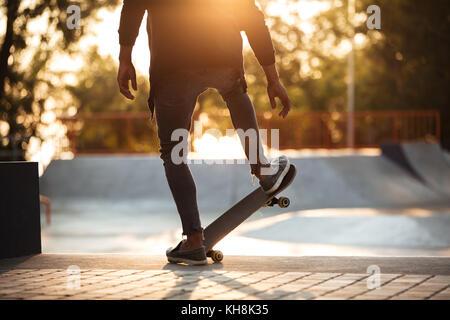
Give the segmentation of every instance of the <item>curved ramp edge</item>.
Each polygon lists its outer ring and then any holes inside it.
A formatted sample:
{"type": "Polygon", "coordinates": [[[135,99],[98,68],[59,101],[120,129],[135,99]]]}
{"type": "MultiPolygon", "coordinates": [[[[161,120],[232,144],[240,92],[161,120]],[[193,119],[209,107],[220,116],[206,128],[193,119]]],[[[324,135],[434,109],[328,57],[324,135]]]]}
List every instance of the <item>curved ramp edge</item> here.
{"type": "Polygon", "coordinates": [[[431,189],[436,192],[450,197],[450,166],[442,148],[436,143],[417,142],[413,143],[393,144],[382,145],[382,151],[384,156],[393,161],[431,189]]]}

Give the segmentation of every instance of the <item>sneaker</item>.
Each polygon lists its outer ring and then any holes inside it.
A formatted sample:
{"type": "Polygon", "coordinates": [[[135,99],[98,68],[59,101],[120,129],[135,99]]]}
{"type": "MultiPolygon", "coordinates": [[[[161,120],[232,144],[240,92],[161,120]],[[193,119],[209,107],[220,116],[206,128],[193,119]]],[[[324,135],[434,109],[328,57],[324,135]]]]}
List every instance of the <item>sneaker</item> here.
{"type": "Polygon", "coordinates": [[[270,170],[270,175],[265,175],[261,178],[259,182],[262,188],[266,194],[270,194],[276,191],[279,187],[284,178],[289,170],[290,164],[289,159],[285,156],[280,156],[280,157],[273,159],[270,164],[270,167],[263,169],[266,170],[270,170]]]}
{"type": "Polygon", "coordinates": [[[179,250],[181,246],[182,242],[180,242],[175,248],[171,248],[167,249],[166,254],[167,258],[170,263],[184,263],[190,265],[202,265],[207,264],[207,259],[205,250],[204,246],[196,249],[184,251],[179,250]]]}

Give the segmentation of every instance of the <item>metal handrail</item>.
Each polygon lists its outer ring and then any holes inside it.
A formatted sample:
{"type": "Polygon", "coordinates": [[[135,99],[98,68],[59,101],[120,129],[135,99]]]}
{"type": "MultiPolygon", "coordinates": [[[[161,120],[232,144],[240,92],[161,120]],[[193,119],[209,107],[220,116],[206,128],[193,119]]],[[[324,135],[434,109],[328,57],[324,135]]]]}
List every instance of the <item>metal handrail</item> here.
{"type": "Polygon", "coordinates": [[[39,196],[40,200],[40,203],[43,203],[46,207],[46,222],[49,226],[51,223],[51,202],[49,198],[42,195],[39,196]]]}

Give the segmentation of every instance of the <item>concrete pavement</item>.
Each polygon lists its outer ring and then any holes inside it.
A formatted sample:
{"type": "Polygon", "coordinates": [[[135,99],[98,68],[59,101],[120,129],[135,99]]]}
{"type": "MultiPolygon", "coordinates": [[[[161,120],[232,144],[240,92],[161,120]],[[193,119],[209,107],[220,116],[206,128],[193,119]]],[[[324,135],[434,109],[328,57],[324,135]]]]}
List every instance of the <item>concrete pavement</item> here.
{"type": "Polygon", "coordinates": [[[226,256],[223,263],[196,267],[168,264],[163,256],[110,254],[98,255],[45,254],[29,257],[0,260],[0,299],[209,299],[287,299],[291,300],[320,299],[450,299],[450,258],[442,257],[279,257],[258,257],[226,256]],[[379,270],[379,277],[370,270],[379,270]]]}

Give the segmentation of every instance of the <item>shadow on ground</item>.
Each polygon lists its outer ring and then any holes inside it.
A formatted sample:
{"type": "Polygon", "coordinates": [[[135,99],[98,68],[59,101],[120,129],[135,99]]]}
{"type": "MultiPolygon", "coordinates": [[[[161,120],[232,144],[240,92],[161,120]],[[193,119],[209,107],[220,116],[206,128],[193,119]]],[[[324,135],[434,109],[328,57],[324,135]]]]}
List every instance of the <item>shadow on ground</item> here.
{"type": "MultiPolygon", "coordinates": [[[[230,291],[236,291],[240,292],[246,296],[249,295],[253,297],[257,296],[263,299],[273,300],[274,299],[282,299],[294,293],[293,292],[282,290],[274,290],[269,293],[265,290],[256,289],[251,283],[239,281],[239,278],[233,278],[229,277],[225,274],[214,271],[223,269],[223,265],[219,263],[208,264],[207,266],[191,266],[179,264],[171,264],[169,263],[162,268],[165,270],[169,270],[175,275],[181,278],[176,283],[172,290],[165,295],[162,299],[196,299],[196,297],[192,297],[194,290],[198,287],[201,280],[202,280],[201,271],[213,271],[213,276],[209,276],[207,279],[214,282],[218,285],[229,287],[229,289],[220,293],[220,295],[225,294],[230,291]]],[[[297,299],[314,299],[316,296],[310,292],[304,291],[296,292],[297,299]]],[[[213,299],[217,296],[213,294],[203,296],[199,299],[213,299]]],[[[309,273],[308,273],[296,280],[298,280],[309,275],[309,273]]],[[[264,279],[258,279],[253,282],[257,283],[264,279]]],[[[269,279],[272,276],[269,276],[265,279],[269,279]]]]}

